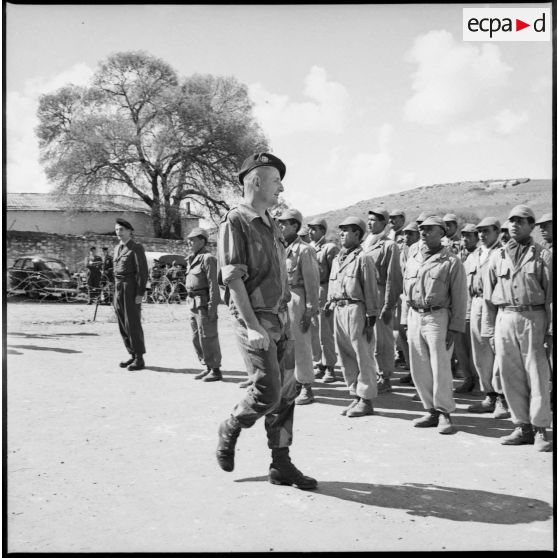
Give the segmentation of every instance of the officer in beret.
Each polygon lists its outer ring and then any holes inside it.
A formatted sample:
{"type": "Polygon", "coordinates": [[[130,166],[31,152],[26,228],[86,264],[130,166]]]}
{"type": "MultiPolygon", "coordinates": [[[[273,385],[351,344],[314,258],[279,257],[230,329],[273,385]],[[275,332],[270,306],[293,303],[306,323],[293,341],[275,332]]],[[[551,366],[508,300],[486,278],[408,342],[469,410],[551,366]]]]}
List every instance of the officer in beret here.
{"type": "Polygon", "coordinates": [[[481,329],[482,336],[491,339],[495,349],[495,358],[501,377],[503,389],[515,428],[511,434],[501,438],[501,444],[508,445],[534,444],[536,451],[551,451],[552,446],[546,432],[552,421],[549,390],[550,370],[544,347],[545,339],[552,339],[552,295],[553,289],[552,266],[552,253],[534,241],[531,236],[536,221],[532,209],[525,205],[518,205],[511,210],[509,217],[511,238],[506,246],[495,251],[490,258],[483,286],[483,294],[486,306],[481,329]]]}
{"type": "Polygon", "coordinates": [[[315,401],[311,386],[314,379],[312,356],[311,333],[310,329],[311,323],[319,311],[319,273],[315,250],[301,240],[297,233],[301,227],[303,218],[300,212],[295,209],[287,209],[277,219],[286,244],[286,261],[289,287],[291,292],[291,298],[288,304],[290,323],[294,340],[295,368],[295,378],[300,387],[300,392],[294,403],[300,405],[309,404],[315,401]]]}
{"type": "Polygon", "coordinates": [[[369,234],[363,243],[363,250],[373,257],[377,274],[377,282],[382,306],[378,319],[375,324],[376,343],[375,348],[375,355],[380,373],[378,380],[378,393],[392,392],[391,381],[395,366],[395,348],[393,332],[393,316],[402,291],[402,277],[399,258],[399,249],[396,243],[388,238],[388,224],[389,214],[385,209],[375,208],[368,212],[368,226],[369,234]]]}
{"type": "Polygon", "coordinates": [[[318,317],[318,340],[313,339],[313,360],[318,363],[318,368],[314,378],[321,379],[323,383],[332,383],[336,381],[335,368],[337,361],[333,329],[333,314],[326,315],[325,308],[328,297],[328,285],[333,261],[339,252],[337,245],[332,242],[328,242],[325,237],[328,227],[326,219],[315,219],[308,222],[309,233],[311,240],[311,246],[315,249],[319,268],[320,281],[319,290],[319,301],[320,311],[318,317]]]}
{"type": "Polygon", "coordinates": [[[187,261],[187,266],[185,283],[190,314],[190,323],[192,335],[192,341],[199,360],[206,368],[193,378],[201,379],[205,382],[218,381],[222,379],[221,367],[221,353],[218,332],[218,306],[220,302],[220,294],[218,281],[217,260],[207,249],[208,235],[206,230],[196,227],[187,236],[187,241],[190,251],[187,261]]]}
{"type": "Polygon", "coordinates": [[[505,246],[510,239],[511,238],[509,232],[510,224],[508,220],[507,220],[501,225],[501,229],[499,241],[501,242],[502,246],[505,246]]]}
{"type": "Polygon", "coordinates": [[[466,284],[463,264],[450,248],[442,245],[442,239],[446,231],[444,221],[438,217],[428,217],[419,226],[421,237],[421,245],[417,251],[409,254],[406,262],[404,281],[404,294],[402,308],[402,322],[407,324],[412,378],[424,407],[428,412],[425,416],[414,421],[414,427],[437,427],[440,434],[451,434],[454,430],[450,415],[456,407],[452,392],[452,379],[450,363],[455,333],[465,331],[466,297],[466,284]]]}
{"type": "Polygon", "coordinates": [[[132,239],[133,226],[127,221],[118,217],[115,226],[115,233],[119,240],[119,244],[115,249],[113,259],[114,263],[115,291],[114,305],[122,338],[131,358],[126,361],[120,363],[120,367],[130,370],[139,370],[145,367],[143,356],[145,352],[144,335],[141,323],[141,302],[145,292],[148,275],[148,267],[143,246],[132,239]]]}
{"type": "Polygon", "coordinates": [[[457,216],[452,213],[446,213],[443,218],[446,228],[446,234],[443,240],[443,245],[451,248],[454,253],[459,253],[461,246],[460,240],[460,236],[458,232],[458,223],[457,216]]]}
{"type": "Polygon", "coordinates": [[[388,237],[396,243],[400,249],[404,241],[403,229],[405,225],[406,213],[401,209],[393,209],[389,214],[389,224],[392,226],[388,233],[388,237]]]}
{"type": "Polygon", "coordinates": [[[349,417],[358,417],[374,414],[372,401],[377,395],[377,365],[371,351],[374,346],[374,326],[380,307],[380,300],[373,257],[362,250],[361,243],[367,226],[361,218],[350,216],[339,224],[342,249],[333,262],[329,282],[327,313],[334,309],[334,332],[343,374],[350,392],[355,400],[341,413],[349,417]]]}
{"type": "Polygon", "coordinates": [[[269,481],[273,484],[289,484],[301,489],[315,489],[318,481],[301,473],[290,460],[289,447],[292,442],[294,409],[297,390],[294,374],[293,340],[290,331],[287,304],[290,299],[285,251],[280,230],[268,211],[278,203],[278,198],[283,189],[282,180],[287,169],[280,159],[269,153],[257,153],[245,159],[238,178],[244,189],[243,202],[227,213],[219,227],[218,255],[222,282],[225,287],[225,299],[235,320],[235,332],[244,361],[250,364],[247,371],[252,382],[228,419],[219,425],[219,440],[216,454],[219,466],[226,471],[233,471],[236,442],[242,428],[249,428],[260,418],[265,417],[265,425],[272,461],[269,471],[269,481]]]}
{"type": "Polygon", "coordinates": [[[539,227],[544,242],[543,247],[547,248],[548,250],[552,251],[553,243],[553,217],[552,213],[546,213],[539,218],[536,223],[539,227]]]}
{"type": "Polygon", "coordinates": [[[488,339],[481,336],[481,328],[484,305],[483,296],[483,277],[486,272],[489,260],[493,253],[502,246],[498,239],[500,231],[500,222],[494,217],[489,216],[481,220],[476,227],[479,236],[480,244],[467,259],[464,264],[467,280],[469,311],[468,309],[472,359],[485,399],[479,403],[470,405],[467,411],[475,413],[493,413],[493,418],[503,419],[511,417],[501,385],[501,381],[498,368],[495,364],[494,351],[488,339]]]}

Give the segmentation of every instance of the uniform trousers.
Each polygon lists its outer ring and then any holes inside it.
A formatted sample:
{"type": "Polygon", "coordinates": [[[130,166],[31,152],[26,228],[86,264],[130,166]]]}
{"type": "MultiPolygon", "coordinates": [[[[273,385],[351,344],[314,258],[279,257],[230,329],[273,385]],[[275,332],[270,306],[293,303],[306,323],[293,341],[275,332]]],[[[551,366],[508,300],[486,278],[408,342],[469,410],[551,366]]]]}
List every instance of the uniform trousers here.
{"type": "Polygon", "coordinates": [[[135,299],[137,291],[137,285],[135,281],[120,281],[116,280],[115,287],[114,307],[118,322],[120,332],[126,348],[129,353],[133,355],[140,356],[145,353],[144,335],[141,323],[141,304],[136,304],[135,299]]]}
{"type": "Polygon", "coordinates": [[[469,320],[466,321],[466,331],[462,332],[454,333],[454,355],[457,360],[457,369],[460,371],[464,378],[474,377],[474,373],[471,364],[471,341],[469,320]]]}
{"type": "Polygon", "coordinates": [[[413,381],[425,409],[435,409],[442,412],[450,413],[454,411],[456,407],[452,391],[451,357],[453,346],[446,350],[446,341],[449,319],[449,309],[443,308],[427,313],[419,313],[413,309],[409,309],[408,320],[408,335],[410,358],[410,365],[413,381]]]}
{"type": "Polygon", "coordinates": [[[500,376],[495,361],[495,355],[488,338],[481,337],[481,324],[483,305],[483,301],[482,297],[473,297],[471,301],[470,322],[470,333],[472,360],[480,381],[480,385],[483,392],[487,393],[494,392],[502,394],[502,389],[500,376]]]}
{"type": "Polygon", "coordinates": [[[295,375],[296,381],[302,384],[311,384],[314,380],[313,364],[312,359],[311,334],[310,328],[306,333],[302,333],[300,323],[306,308],[306,297],[304,288],[296,287],[291,288],[291,299],[288,304],[288,311],[291,329],[294,340],[295,368],[295,375]]]}
{"type": "Polygon", "coordinates": [[[265,312],[256,314],[260,324],[267,331],[270,341],[267,350],[251,348],[248,344],[247,331],[244,321],[238,318],[235,321],[235,333],[243,359],[251,364],[246,368],[251,383],[242,399],[234,408],[232,414],[243,428],[249,428],[260,418],[265,416],[265,426],[269,448],[289,447],[292,442],[295,399],[300,390],[296,383],[294,373],[294,346],[288,327],[288,317],[286,312],[279,315],[265,312]]]}
{"type": "Polygon", "coordinates": [[[494,336],[496,355],[496,363],[500,370],[503,389],[514,424],[531,424],[538,427],[549,427],[552,420],[549,389],[550,371],[543,344],[546,327],[546,315],[545,311],[507,312],[500,309],[497,315],[494,336]]]}
{"type": "MultiPolygon", "coordinates": [[[[395,344],[393,334],[393,315],[387,324],[378,316],[375,325],[375,348],[374,353],[378,366],[380,372],[384,378],[390,378],[393,373],[395,365],[395,344]]],[[[382,302],[385,298],[385,285],[378,285],[380,299],[382,302]]]]}
{"type": "Polygon", "coordinates": [[[198,358],[201,363],[209,368],[220,368],[221,364],[221,353],[218,332],[218,317],[209,317],[207,313],[207,307],[205,307],[190,308],[190,321],[192,336],[192,341],[198,358]]]}
{"type": "Polygon", "coordinates": [[[312,331],[312,339],[313,361],[328,367],[334,367],[337,361],[337,354],[335,349],[334,330],[334,322],[333,315],[326,316],[324,313],[324,307],[327,301],[328,291],[328,284],[319,286],[319,299],[320,311],[318,317],[318,327],[313,326],[312,331]]]}
{"type": "Polygon", "coordinates": [[[374,399],[377,395],[377,381],[378,367],[372,352],[374,345],[374,337],[369,344],[363,332],[366,317],[364,303],[359,302],[336,307],[334,313],[334,330],[336,343],[339,351],[339,357],[345,381],[351,394],[364,399],[374,399]]]}
{"type": "Polygon", "coordinates": [[[394,311],[393,330],[394,328],[396,343],[396,347],[402,351],[406,363],[408,366],[410,361],[409,352],[409,346],[407,336],[407,331],[405,326],[401,324],[401,299],[399,299],[394,311]]]}

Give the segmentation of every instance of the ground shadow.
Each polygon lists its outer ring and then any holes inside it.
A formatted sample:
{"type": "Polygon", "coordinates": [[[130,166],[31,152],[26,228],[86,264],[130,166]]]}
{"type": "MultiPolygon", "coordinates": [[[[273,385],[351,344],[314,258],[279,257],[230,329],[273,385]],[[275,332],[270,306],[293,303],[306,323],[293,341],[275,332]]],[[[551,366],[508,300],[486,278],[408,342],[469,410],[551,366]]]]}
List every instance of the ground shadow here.
{"type": "Polygon", "coordinates": [[[58,348],[52,347],[46,347],[31,345],[8,345],[9,348],[22,349],[27,349],[41,351],[50,351],[62,353],[66,354],[77,353],[81,353],[82,351],[75,350],[71,349],[58,348]]]}
{"type": "Polygon", "coordinates": [[[8,336],[28,338],[37,339],[49,339],[61,337],[78,336],[78,337],[87,336],[98,336],[98,333],[89,333],[85,332],[81,333],[66,333],[48,334],[44,334],[36,333],[38,334],[19,332],[7,332],[8,336]]]}
{"type": "Polygon", "coordinates": [[[156,371],[154,372],[172,373],[183,374],[194,375],[199,373],[200,369],[176,368],[165,367],[151,366],[145,366],[144,370],[156,371]]]}
{"type": "Polygon", "coordinates": [[[20,355],[24,354],[22,352],[11,349],[8,349],[6,352],[7,355],[20,355]]]}
{"type": "MultiPolygon", "coordinates": [[[[365,505],[387,508],[407,510],[408,515],[423,517],[433,517],[455,521],[485,523],[489,524],[510,525],[531,523],[537,521],[546,521],[552,517],[553,509],[551,505],[542,500],[480,490],[476,490],[430,484],[406,483],[399,485],[389,485],[335,481],[329,482],[322,481],[313,492],[365,505]]],[[[249,478],[238,479],[234,482],[256,482],[267,481],[267,475],[249,478]]]]}

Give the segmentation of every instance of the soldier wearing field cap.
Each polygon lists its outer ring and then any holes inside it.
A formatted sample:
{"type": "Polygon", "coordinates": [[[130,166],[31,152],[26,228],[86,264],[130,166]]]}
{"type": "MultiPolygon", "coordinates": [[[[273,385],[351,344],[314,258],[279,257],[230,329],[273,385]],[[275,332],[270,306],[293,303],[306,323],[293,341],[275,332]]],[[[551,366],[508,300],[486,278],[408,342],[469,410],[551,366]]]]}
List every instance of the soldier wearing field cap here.
{"type": "Polygon", "coordinates": [[[459,255],[462,262],[465,262],[469,255],[474,252],[478,244],[479,239],[477,230],[475,224],[470,223],[466,223],[461,230],[461,247],[459,251],[459,255]]]}
{"type": "Polygon", "coordinates": [[[532,209],[525,205],[518,205],[511,210],[509,217],[511,238],[505,247],[496,250],[490,258],[483,284],[483,294],[486,305],[481,330],[482,336],[493,339],[496,363],[500,372],[504,394],[508,403],[515,429],[510,435],[501,438],[501,443],[507,445],[534,444],[537,451],[551,451],[552,447],[546,432],[552,421],[549,389],[550,371],[544,348],[545,339],[552,338],[552,254],[532,239],[531,235],[536,221],[532,209]]]}
{"type": "Polygon", "coordinates": [[[312,321],[319,311],[319,273],[315,250],[301,240],[297,234],[302,224],[303,218],[300,212],[295,209],[286,209],[277,219],[286,244],[286,261],[289,287],[291,292],[291,298],[288,304],[288,309],[291,328],[294,339],[295,363],[295,377],[301,391],[294,402],[299,405],[309,404],[315,401],[311,386],[314,379],[310,326],[312,321]]]}
{"type": "Polygon", "coordinates": [[[510,239],[509,229],[510,225],[509,221],[507,220],[501,225],[501,229],[499,240],[501,242],[502,246],[505,246],[510,239]]]}
{"type": "Polygon", "coordinates": [[[324,313],[328,297],[328,285],[333,262],[340,249],[332,242],[327,242],[325,235],[328,227],[325,219],[312,219],[308,224],[311,246],[315,249],[319,268],[319,304],[318,327],[312,331],[317,333],[317,339],[313,338],[313,360],[318,363],[318,369],[314,376],[326,383],[332,383],[336,381],[335,371],[334,367],[337,361],[333,329],[333,315],[324,313]]]}
{"type": "Polygon", "coordinates": [[[508,408],[502,388],[498,369],[495,364],[494,351],[488,339],[481,336],[481,326],[484,307],[483,292],[483,277],[486,272],[490,258],[494,252],[502,247],[498,239],[500,231],[500,222],[494,217],[486,217],[475,226],[481,243],[467,259],[464,264],[467,279],[468,299],[469,306],[468,311],[472,360],[480,382],[480,386],[485,396],[484,400],[479,403],[470,405],[467,411],[475,413],[493,413],[494,418],[504,419],[511,417],[508,408]]]}
{"type": "Polygon", "coordinates": [[[190,323],[194,348],[200,363],[207,368],[196,375],[194,379],[202,379],[206,382],[218,381],[222,379],[221,367],[221,353],[218,332],[218,306],[220,302],[220,294],[218,282],[217,259],[207,250],[208,234],[206,230],[196,227],[186,236],[190,252],[187,260],[188,264],[185,281],[190,313],[190,323]]]}
{"type": "Polygon", "coordinates": [[[452,392],[452,378],[450,364],[454,335],[465,330],[466,300],[466,284],[463,264],[450,248],[441,244],[445,231],[445,223],[440,217],[428,217],[419,226],[422,247],[408,257],[405,268],[402,322],[407,324],[412,378],[427,414],[413,423],[417,427],[437,427],[440,434],[448,434],[454,431],[450,415],[456,408],[452,392]]]}
{"type": "Polygon", "coordinates": [[[115,249],[113,258],[115,283],[114,306],[121,334],[126,348],[130,355],[130,359],[120,363],[120,367],[130,370],[139,370],[145,367],[143,356],[145,352],[144,334],[141,323],[141,303],[146,287],[148,276],[148,266],[143,246],[132,239],[133,227],[129,222],[117,217],[115,225],[115,233],[120,242],[115,249]]]}
{"type": "Polygon", "coordinates": [[[225,300],[234,318],[236,337],[251,383],[230,416],[220,424],[218,445],[216,455],[219,466],[226,471],[234,470],[235,447],[242,428],[250,428],[259,419],[263,417],[272,460],[268,478],[270,483],[293,485],[300,489],[314,489],[318,485],[316,480],[301,473],[290,460],[289,449],[292,442],[295,401],[297,391],[294,373],[294,353],[287,306],[290,296],[286,263],[286,255],[281,233],[269,210],[277,204],[286,170],[285,163],[270,153],[257,153],[245,159],[238,176],[244,191],[243,202],[227,213],[219,226],[218,255],[222,283],[225,288],[225,300]]]}
{"type": "Polygon", "coordinates": [[[376,268],[378,289],[380,294],[381,308],[380,313],[375,325],[375,355],[380,373],[378,380],[378,394],[392,391],[391,380],[395,366],[395,349],[393,333],[393,316],[402,291],[402,278],[399,259],[399,249],[396,243],[388,238],[388,224],[389,214],[385,209],[375,208],[368,212],[368,227],[369,233],[362,246],[364,251],[373,257],[376,268]]]}
{"type": "Polygon", "coordinates": [[[342,249],[333,262],[329,283],[327,313],[334,307],[334,331],[343,373],[347,385],[355,400],[341,413],[349,417],[359,417],[374,414],[372,401],[377,395],[377,365],[372,353],[374,342],[374,324],[379,313],[379,296],[376,278],[376,270],[373,258],[370,254],[365,253],[360,245],[366,230],[366,223],[358,217],[349,216],[339,224],[342,249]]]}
{"type": "Polygon", "coordinates": [[[551,251],[553,246],[553,217],[552,213],[543,214],[537,221],[535,225],[539,226],[542,238],[544,242],[543,247],[544,247],[551,251]]]}
{"type": "Polygon", "coordinates": [[[403,228],[405,225],[406,213],[401,209],[393,209],[389,214],[389,224],[392,226],[388,233],[388,237],[396,243],[400,249],[404,241],[403,228]]]}
{"type": "Polygon", "coordinates": [[[442,218],[445,224],[446,228],[446,234],[443,240],[443,245],[448,246],[455,254],[459,253],[461,246],[461,242],[460,236],[458,230],[458,223],[457,216],[452,213],[448,213],[442,218]]]}
{"type": "Polygon", "coordinates": [[[307,226],[303,225],[298,232],[297,235],[302,241],[308,244],[310,243],[309,230],[307,226]]]}

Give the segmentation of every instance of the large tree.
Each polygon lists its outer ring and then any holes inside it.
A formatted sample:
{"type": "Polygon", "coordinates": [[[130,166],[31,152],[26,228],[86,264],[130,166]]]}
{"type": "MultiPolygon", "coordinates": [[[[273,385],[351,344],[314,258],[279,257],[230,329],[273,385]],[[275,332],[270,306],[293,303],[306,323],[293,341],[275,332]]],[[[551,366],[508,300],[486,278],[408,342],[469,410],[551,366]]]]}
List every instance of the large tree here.
{"type": "Polygon", "coordinates": [[[88,87],[67,86],[40,98],[38,113],[40,123],[37,130],[41,152],[41,161],[49,178],[55,184],[57,193],[127,193],[143,200],[150,207],[155,235],[159,237],[182,237],[180,211],[184,200],[190,199],[207,208],[212,215],[221,215],[242,193],[236,174],[243,160],[251,153],[268,149],[266,139],[254,117],[246,87],[234,78],[205,75],[195,75],[181,79],[167,63],[144,52],[115,53],[101,64],[88,87]]]}

